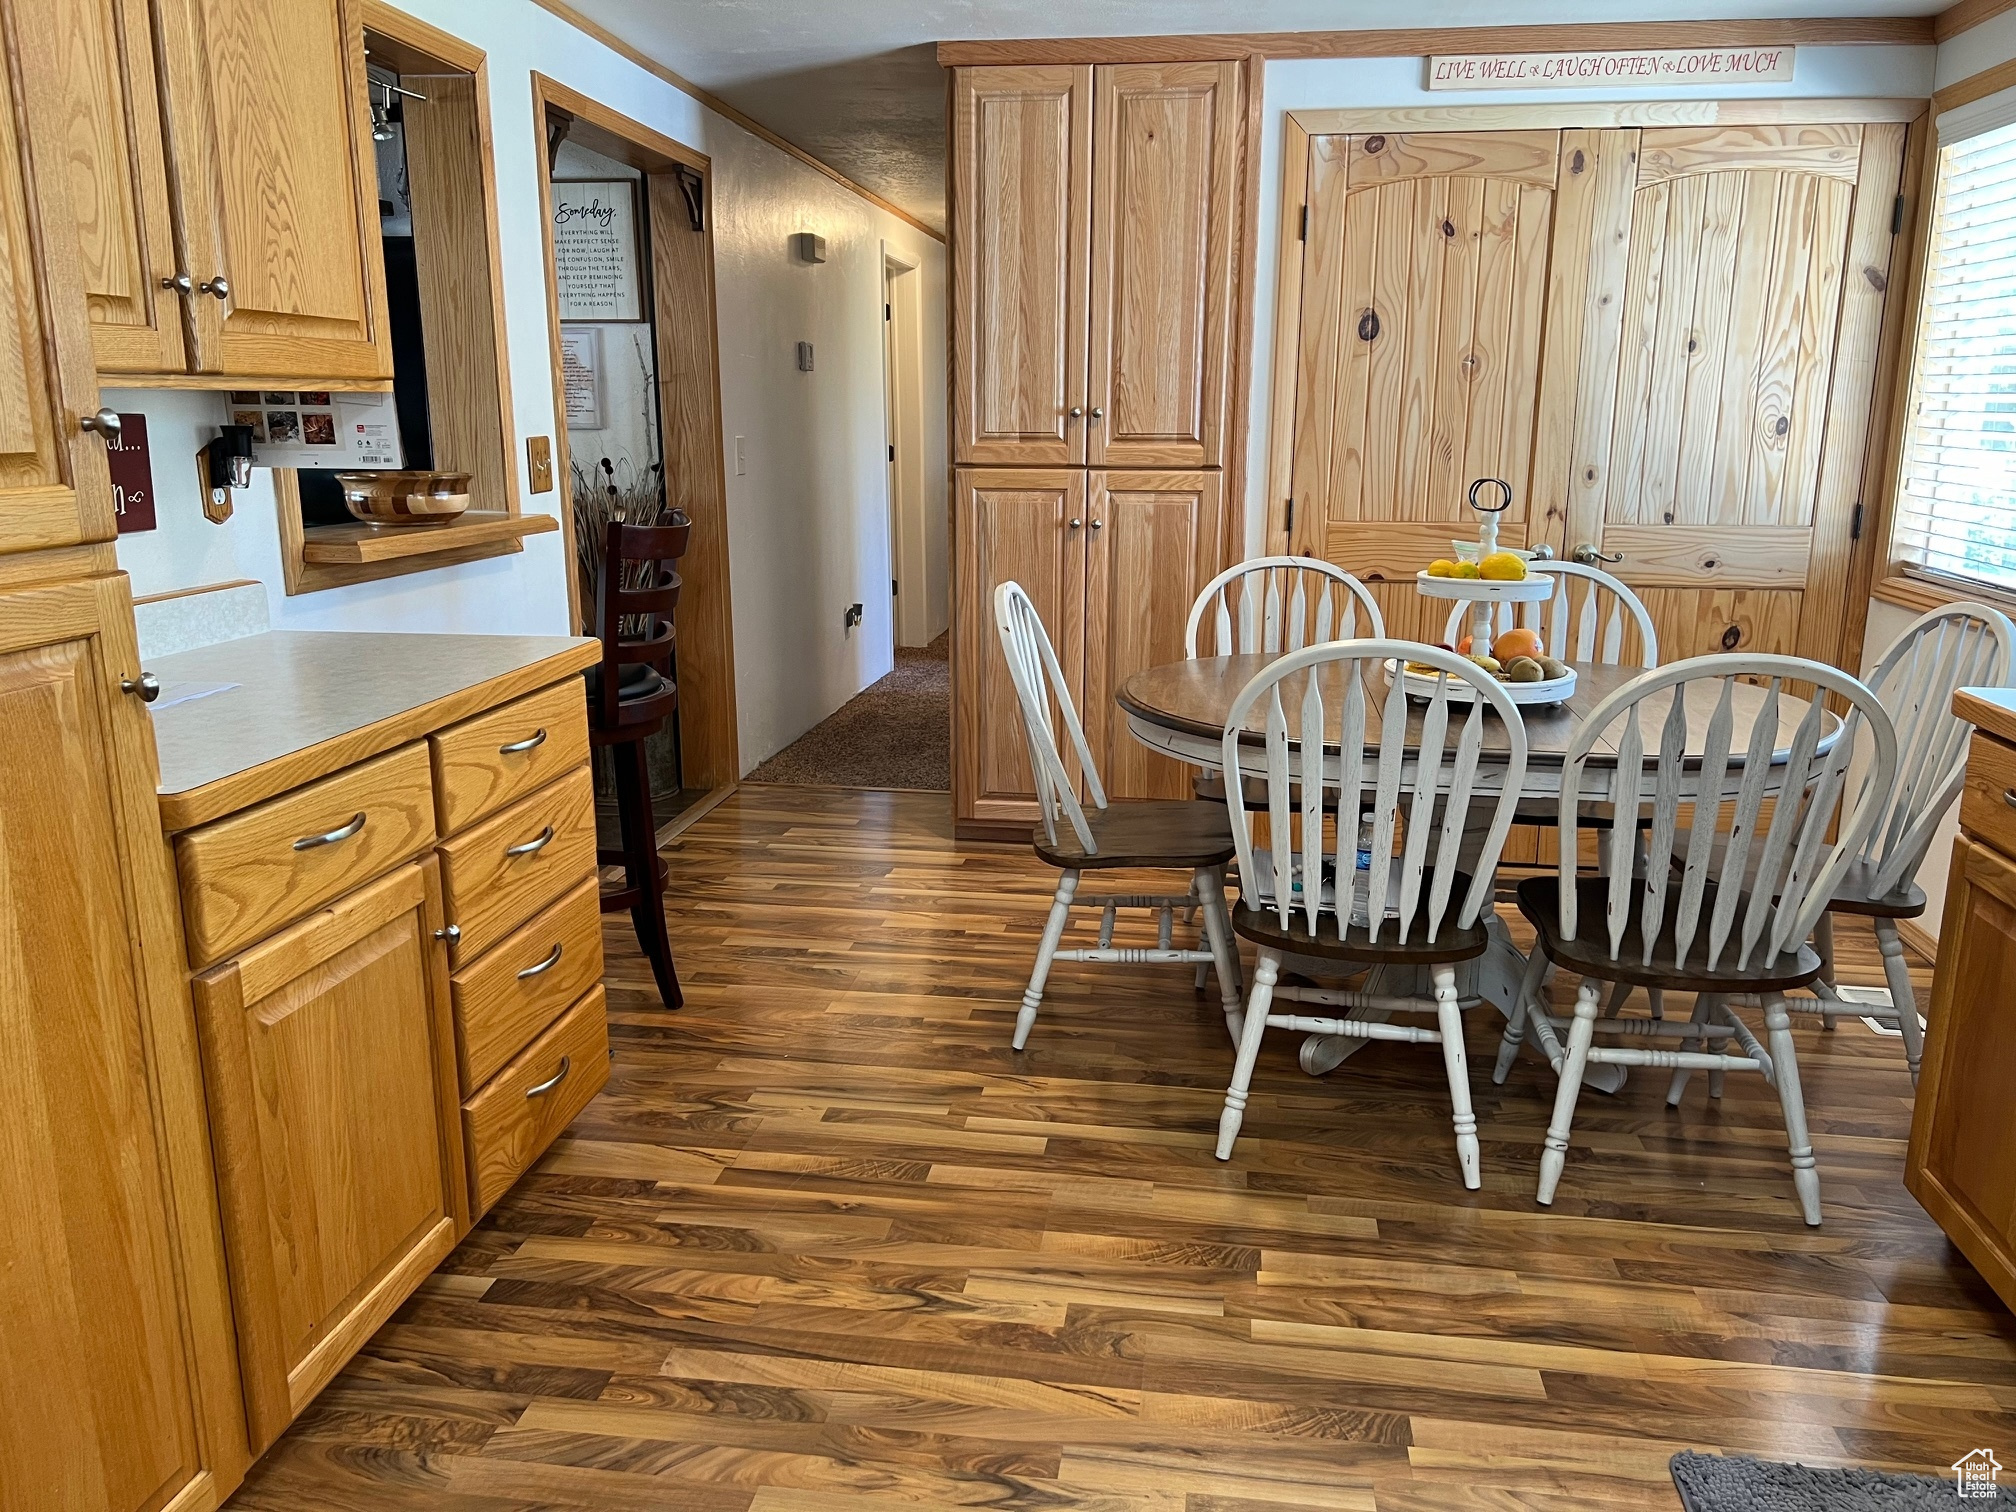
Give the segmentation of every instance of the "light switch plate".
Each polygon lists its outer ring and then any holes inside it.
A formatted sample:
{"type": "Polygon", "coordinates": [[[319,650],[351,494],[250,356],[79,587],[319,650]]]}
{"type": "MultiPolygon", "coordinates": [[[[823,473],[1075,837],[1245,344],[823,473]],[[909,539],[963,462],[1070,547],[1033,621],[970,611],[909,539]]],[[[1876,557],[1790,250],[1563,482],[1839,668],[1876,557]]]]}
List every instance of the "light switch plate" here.
{"type": "Polygon", "coordinates": [[[529,491],[535,494],[554,490],[554,480],[550,437],[543,435],[527,437],[526,448],[530,478],[529,491]]]}

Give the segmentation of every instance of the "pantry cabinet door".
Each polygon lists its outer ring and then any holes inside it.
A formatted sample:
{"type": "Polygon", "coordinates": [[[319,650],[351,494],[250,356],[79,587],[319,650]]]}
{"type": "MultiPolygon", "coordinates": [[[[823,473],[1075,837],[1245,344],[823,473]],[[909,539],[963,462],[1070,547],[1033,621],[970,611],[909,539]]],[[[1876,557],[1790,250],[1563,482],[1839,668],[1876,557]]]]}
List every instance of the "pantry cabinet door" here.
{"type": "Polygon", "coordinates": [[[1217,468],[1223,460],[1242,120],[1238,63],[1115,64],[1098,68],[1095,83],[1091,323],[1085,445],[1089,466],[1217,468]]]}
{"type": "Polygon", "coordinates": [[[951,192],[952,238],[953,450],[955,462],[1052,466],[1084,463],[1086,455],[1086,315],[1092,151],[1092,68],[1061,66],[958,68],[953,85],[951,192]]]}
{"type": "Polygon", "coordinates": [[[170,76],[188,81],[176,104],[172,148],[179,181],[190,268],[199,286],[192,303],[198,368],[203,372],[290,380],[288,388],[319,379],[390,378],[392,367],[361,21],[355,0],[192,0],[198,24],[171,45],[170,76]]]}

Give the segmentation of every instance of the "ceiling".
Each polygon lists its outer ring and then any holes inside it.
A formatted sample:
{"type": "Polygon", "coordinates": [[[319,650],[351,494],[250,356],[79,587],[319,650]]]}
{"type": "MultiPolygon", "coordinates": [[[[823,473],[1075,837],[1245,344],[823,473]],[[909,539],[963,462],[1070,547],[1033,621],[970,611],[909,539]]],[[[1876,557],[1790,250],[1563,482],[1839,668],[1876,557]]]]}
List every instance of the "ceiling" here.
{"type": "Polygon", "coordinates": [[[1388,0],[1270,0],[1264,5],[1217,0],[850,0],[569,0],[576,10],[689,81],[713,93],[849,178],[936,228],[944,224],[945,85],[934,55],[939,40],[1355,29],[1388,27],[1591,23],[1596,21],[1932,14],[1951,0],[1702,0],[1641,4],[1628,0],[1529,0],[1510,14],[1504,0],[1415,0],[1399,10],[1388,0]]]}

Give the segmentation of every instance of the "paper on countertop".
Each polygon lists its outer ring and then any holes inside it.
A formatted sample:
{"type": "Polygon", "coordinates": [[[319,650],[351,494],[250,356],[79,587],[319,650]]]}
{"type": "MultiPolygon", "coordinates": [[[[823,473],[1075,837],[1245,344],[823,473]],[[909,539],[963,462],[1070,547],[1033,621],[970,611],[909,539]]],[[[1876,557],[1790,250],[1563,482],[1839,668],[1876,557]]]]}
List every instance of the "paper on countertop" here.
{"type": "Polygon", "coordinates": [[[184,682],[169,681],[163,684],[161,694],[148,708],[155,713],[217,694],[234,690],[243,685],[234,682],[216,683],[184,682]]]}

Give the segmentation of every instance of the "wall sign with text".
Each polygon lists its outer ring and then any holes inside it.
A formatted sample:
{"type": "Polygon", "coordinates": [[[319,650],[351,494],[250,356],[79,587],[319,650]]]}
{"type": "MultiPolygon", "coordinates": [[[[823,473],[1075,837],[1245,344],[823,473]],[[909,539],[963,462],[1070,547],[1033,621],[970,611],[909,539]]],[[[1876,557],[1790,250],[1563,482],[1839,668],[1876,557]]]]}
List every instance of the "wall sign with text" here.
{"type": "Polygon", "coordinates": [[[108,459],[117,533],[126,534],[154,530],[157,522],[146,414],[122,412],[120,432],[109,442],[108,459]]]}
{"type": "Polygon", "coordinates": [[[552,183],[552,235],[560,319],[565,321],[642,319],[634,181],[621,179],[593,181],[556,181],[552,183]]]}
{"type": "Polygon", "coordinates": [[[1686,85],[1703,86],[1789,81],[1793,78],[1795,50],[1792,46],[1770,47],[1661,49],[1532,53],[1487,53],[1431,56],[1428,60],[1427,87],[1431,90],[1540,89],[1686,85]]]}

